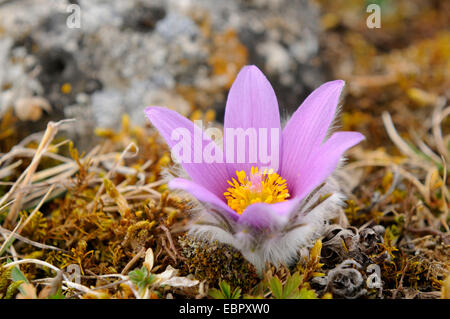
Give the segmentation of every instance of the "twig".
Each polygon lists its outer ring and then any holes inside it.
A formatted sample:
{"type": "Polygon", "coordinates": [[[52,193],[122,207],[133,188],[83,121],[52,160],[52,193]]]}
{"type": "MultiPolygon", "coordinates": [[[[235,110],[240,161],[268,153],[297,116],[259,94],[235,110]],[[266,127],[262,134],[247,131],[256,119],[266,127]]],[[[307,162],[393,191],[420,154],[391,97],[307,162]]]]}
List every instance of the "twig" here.
{"type": "Polygon", "coordinates": [[[143,247],[127,264],[124,268],[121,273],[121,275],[126,275],[131,267],[145,254],[145,248],[143,247]]]}
{"type": "Polygon", "coordinates": [[[388,135],[392,141],[400,150],[403,154],[412,158],[414,158],[418,160],[422,160],[421,159],[400,136],[397,132],[393,123],[391,117],[389,113],[385,111],[385,112],[382,113],[382,120],[388,135]]]}
{"type": "Polygon", "coordinates": [[[11,236],[25,243],[41,249],[47,249],[65,252],[67,253],[69,252],[65,250],[54,246],[48,245],[33,241],[25,237],[11,231],[0,226],[0,233],[7,235],[13,235],[11,236]]]}
{"type": "Polygon", "coordinates": [[[441,156],[442,161],[443,165],[443,181],[441,185],[443,208],[444,212],[440,219],[441,223],[444,227],[445,228],[447,233],[449,233],[450,231],[449,226],[447,222],[449,214],[449,210],[447,204],[446,198],[450,197],[449,196],[449,192],[447,186],[446,188],[447,174],[447,167],[446,162],[443,156],[441,156]]]}
{"type": "Polygon", "coordinates": [[[171,234],[169,230],[165,225],[161,224],[158,228],[160,228],[165,232],[167,239],[168,237],[169,244],[175,255],[180,257],[180,256],[177,251],[174,244],[171,234]]]}
{"type": "MultiPolygon", "coordinates": [[[[62,124],[73,120],[63,120],[56,123],[52,121],[48,123],[47,128],[42,139],[30,164],[27,168],[22,174],[21,177],[24,176],[23,181],[19,183],[20,177],[18,181],[4,197],[2,198],[1,203],[2,205],[12,195],[11,191],[17,188],[21,187],[28,186],[31,181],[31,179],[39,164],[43,154],[46,150],[56,135],[58,131],[59,126],[62,124]]],[[[25,191],[19,189],[19,191],[15,198],[16,200],[10,210],[6,218],[4,223],[4,227],[8,228],[15,225],[16,220],[20,209],[21,209],[23,197],[27,194],[25,191]]]]}
{"type": "MultiPolygon", "coordinates": [[[[10,245],[9,249],[13,258],[14,261],[17,261],[18,259],[17,253],[12,245],[11,247],[10,245]]],[[[6,242],[8,237],[7,234],[3,233],[2,233],[1,234],[3,237],[6,242]]],[[[0,257],[0,261],[1,260],[9,257],[0,257]]]]}
{"type": "MultiPolygon", "coordinates": [[[[136,150],[135,155],[138,151],[137,147],[134,143],[130,143],[123,151],[112,167],[108,172],[105,177],[106,179],[110,179],[116,168],[131,148],[132,147],[134,146],[136,150]]],[[[96,194],[94,201],[89,204],[87,208],[88,210],[92,209],[92,211],[95,211],[98,201],[104,190],[104,184],[102,183],[99,188],[96,194]]]]}
{"type": "Polygon", "coordinates": [[[13,235],[17,232],[17,230],[20,226],[20,222],[19,222],[12,232],[11,232],[5,240],[1,247],[0,248],[0,255],[2,255],[5,249],[10,245],[11,241],[14,237],[13,235]]]}
{"type": "Polygon", "coordinates": [[[168,248],[165,240],[164,237],[161,237],[161,242],[163,247],[168,254],[174,261],[175,262],[177,262],[177,259],[175,254],[168,248]]]}
{"type": "Polygon", "coordinates": [[[1,169],[0,170],[0,178],[3,178],[9,175],[10,175],[11,171],[15,168],[21,165],[22,164],[22,160],[18,160],[18,161],[8,166],[1,169]]]}
{"type": "Polygon", "coordinates": [[[402,276],[401,276],[399,284],[397,288],[394,292],[392,298],[392,299],[396,299],[396,297],[399,291],[402,290],[403,290],[403,282],[405,274],[408,268],[408,263],[406,263],[406,264],[402,271],[402,276]]]}
{"type": "Polygon", "coordinates": [[[47,267],[55,271],[56,272],[60,272],[61,270],[55,266],[44,261],[36,259],[23,259],[21,260],[20,260],[9,263],[3,265],[4,268],[8,268],[14,266],[25,263],[32,263],[47,267]]]}
{"type": "Polygon", "coordinates": [[[436,145],[436,146],[438,150],[444,157],[446,161],[450,161],[450,156],[446,147],[443,141],[441,128],[440,125],[441,121],[443,120],[443,116],[440,115],[444,112],[441,111],[443,107],[444,107],[446,103],[446,99],[442,97],[440,97],[433,113],[432,118],[432,130],[436,145]]]}
{"type": "Polygon", "coordinates": [[[444,243],[447,244],[446,241],[446,235],[443,233],[437,230],[430,228],[421,228],[419,229],[415,228],[405,227],[405,231],[411,232],[412,233],[416,233],[422,235],[430,235],[439,236],[444,243]]]}

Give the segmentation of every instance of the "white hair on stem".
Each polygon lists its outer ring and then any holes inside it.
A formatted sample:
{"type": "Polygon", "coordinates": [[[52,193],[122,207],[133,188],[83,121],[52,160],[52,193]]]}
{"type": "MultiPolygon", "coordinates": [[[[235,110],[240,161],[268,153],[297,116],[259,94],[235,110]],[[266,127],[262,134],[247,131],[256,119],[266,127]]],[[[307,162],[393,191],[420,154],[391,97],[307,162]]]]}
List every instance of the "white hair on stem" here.
{"type": "Polygon", "coordinates": [[[288,222],[281,223],[268,229],[258,230],[236,222],[225,211],[221,211],[206,204],[193,199],[191,212],[195,217],[190,226],[189,234],[201,240],[212,242],[216,241],[230,245],[242,253],[243,257],[254,265],[260,275],[268,262],[276,266],[283,264],[288,266],[297,262],[301,254],[303,248],[312,246],[316,240],[322,236],[328,222],[337,214],[339,207],[343,205],[344,196],[338,190],[334,177],[331,177],[307,196],[291,214],[288,222]]]}

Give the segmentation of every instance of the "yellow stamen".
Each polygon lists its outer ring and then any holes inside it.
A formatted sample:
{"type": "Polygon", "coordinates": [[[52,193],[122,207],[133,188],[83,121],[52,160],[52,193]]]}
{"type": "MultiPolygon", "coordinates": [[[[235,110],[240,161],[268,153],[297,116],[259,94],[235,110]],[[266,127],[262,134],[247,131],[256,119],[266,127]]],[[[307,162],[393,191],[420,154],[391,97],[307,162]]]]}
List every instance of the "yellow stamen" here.
{"type": "Polygon", "coordinates": [[[258,171],[258,168],[252,166],[250,178],[247,178],[245,171],[236,171],[237,181],[234,177],[228,183],[230,186],[224,194],[228,205],[239,214],[242,214],[246,207],[250,205],[250,204],[262,202],[270,204],[285,201],[290,196],[287,187],[285,180],[272,170],[265,169],[262,173],[258,171]]]}

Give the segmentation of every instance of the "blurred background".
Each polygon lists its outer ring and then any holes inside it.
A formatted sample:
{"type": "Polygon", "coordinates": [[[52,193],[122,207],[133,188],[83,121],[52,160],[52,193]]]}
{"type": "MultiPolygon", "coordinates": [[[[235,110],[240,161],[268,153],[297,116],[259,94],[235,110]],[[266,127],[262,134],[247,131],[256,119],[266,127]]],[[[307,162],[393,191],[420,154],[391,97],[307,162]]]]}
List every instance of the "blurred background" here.
{"type": "Polygon", "coordinates": [[[74,118],[78,120],[69,133],[80,149],[92,146],[92,130],[97,127],[115,128],[119,123],[123,114],[127,114],[135,125],[145,125],[144,107],[150,105],[166,106],[192,118],[222,119],[227,93],[238,71],[246,64],[255,64],[265,73],[275,89],[282,114],[287,115],[294,111],[311,91],[325,81],[339,79],[347,81],[341,118],[344,129],[361,131],[368,136],[372,145],[382,145],[386,137],[380,117],[382,111],[389,110],[400,131],[413,127],[420,136],[427,127],[420,123],[429,116],[427,106],[434,105],[437,96],[449,96],[450,62],[450,1],[394,0],[233,0],[221,1],[199,0],[134,0],[120,1],[98,0],[0,0],[0,115],[6,128],[14,120],[17,129],[6,134],[17,134],[17,141],[33,132],[43,130],[50,119],[74,118]],[[367,6],[374,3],[380,8],[381,28],[369,28],[367,6]]]}

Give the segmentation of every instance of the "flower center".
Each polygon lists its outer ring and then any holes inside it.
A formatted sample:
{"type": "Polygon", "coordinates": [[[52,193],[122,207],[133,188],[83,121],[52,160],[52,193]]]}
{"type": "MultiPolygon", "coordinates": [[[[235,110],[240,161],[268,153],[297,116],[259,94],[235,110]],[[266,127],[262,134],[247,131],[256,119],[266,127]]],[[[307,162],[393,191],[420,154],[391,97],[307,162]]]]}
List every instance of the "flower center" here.
{"type": "Polygon", "coordinates": [[[269,204],[274,203],[283,202],[290,196],[287,187],[285,180],[272,170],[265,169],[263,172],[259,172],[258,168],[252,166],[251,170],[251,174],[248,178],[245,171],[236,171],[237,181],[234,177],[231,181],[227,181],[230,186],[224,194],[227,201],[228,206],[235,210],[238,214],[242,214],[246,207],[254,203],[264,202],[269,204]]]}

